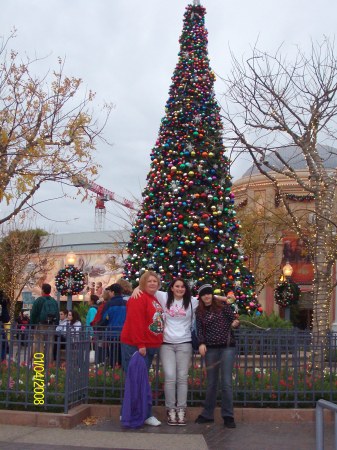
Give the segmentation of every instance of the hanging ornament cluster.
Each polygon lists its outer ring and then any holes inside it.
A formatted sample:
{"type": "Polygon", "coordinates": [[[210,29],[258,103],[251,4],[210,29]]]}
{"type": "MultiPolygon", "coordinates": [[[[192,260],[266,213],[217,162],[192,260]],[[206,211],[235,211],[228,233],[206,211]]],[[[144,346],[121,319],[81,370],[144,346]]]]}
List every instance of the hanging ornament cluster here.
{"type": "Polygon", "coordinates": [[[55,278],[55,286],[57,290],[62,295],[75,295],[83,291],[85,282],[85,277],[83,272],[74,266],[68,265],[63,269],[59,270],[55,278]]]}
{"type": "Polygon", "coordinates": [[[248,202],[248,199],[247,198],[245,199],[238,204],[236,208],[238,209],[245,208],[243,207],[247,206],[248,202]]]}
{"type": "Polygon", "coordinates": [[[255,294],[253,276],[244,265],[245,257],[239,252],[239,224],[235,218],[234,195],[231,191],[230,161],[227,157],[222,138],[223,131],[220,114],[220,108],[215,98],[214,89],[215,76],[209,65],[207,33],[204,24],[205,8],[197,3],[186,7],[177,65],[173,74],[165,115],[162,119],[157,140],[151,154],[151,167],[147,177],[147,184],[143,192],[142,206],[132,230],[128,251],[129,256],[125,266],[125,277],[136,285],[144,270],[154,270],[160,274],[164,290],[173,278],[180,276],[189,281],[195,294],[200,284],[211,283],[220,292],[234,291],[240,312],[250,313],[262,311],[255,294]]]}
{"type": "Polygon", "coordinates": [[[275,301],[279,306],[284,307],[288,307],[297,304],[299,300],[300,296],[300,288],[297,284],[287,280],[278,284],[274,292],[274,297],[275,301]]]}

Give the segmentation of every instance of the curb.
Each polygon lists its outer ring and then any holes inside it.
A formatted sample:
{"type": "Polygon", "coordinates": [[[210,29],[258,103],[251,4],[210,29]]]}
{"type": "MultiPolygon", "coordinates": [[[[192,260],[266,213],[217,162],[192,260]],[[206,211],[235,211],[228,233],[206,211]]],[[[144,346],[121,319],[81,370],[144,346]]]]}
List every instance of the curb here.
{"type": "MultiPolygon", "coordinates": [[[[26,411],[0,410],[0,424],[42,427],[49,428],[54,428],[71,429],[82,423],[84,419],[91,416],[103,418],[109,418],[119,422],[120,410],[120,405],[85,404],[74,407],[68,414],[60,413],[36,412],[26,411]]],[[[259,422],[268,423],[315,423],[315,409],[293,409],[261,408],[234,408],[235,421],[245,423],[255,423],[259,422]]],[[[191,407],[187,409],[187,421],[194,421],[200,412],[201,407],[191,407]]],[[[158,419],[164,421],[166,420],[165,407],[158,406],[153,408],[155,414],[158,419]]],[[[324,419],[325,423],[334,423],[334,415],[332,411],[324,410],[324,419]]],[[[215,415],[215,422],[222,423],[220,408],[216,408],[215,415]]]]}
{"type": "Polygon", "coordinates": [[[90,415],[90,405],[80,405],[71,409],[71,410],[68,414],[60,413],[53,413],[33,411],[0,410],[0,424],[11,425],[33,426],[35,427],[58,428],[69,429],[73,428],[83,421],[87,417],[90,415]]]}

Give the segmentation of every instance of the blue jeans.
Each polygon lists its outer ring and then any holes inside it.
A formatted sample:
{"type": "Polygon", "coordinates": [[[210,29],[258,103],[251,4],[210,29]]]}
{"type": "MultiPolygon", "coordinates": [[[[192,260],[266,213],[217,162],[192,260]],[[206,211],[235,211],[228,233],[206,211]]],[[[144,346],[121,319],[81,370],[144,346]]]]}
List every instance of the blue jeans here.
{"type": "MultiPolygon", "coordinates": [[[[6,359],[7,347],[7,335],[5,330],[1,329],[0,328],[1,338],[0,336],[1,346],[1,354],[0,361],[4,361],[6,359]]],[[[0,327],[2,327],[1,324],[0,327]]]]}
{"type": "Polygon", "coordinates": [[[108,345],[109,363],[112,368],[114,367],[118,364],[120,366],[122,362],[121,355],[121,348],[120,337],[118,336],[108,336],[108,340],[107,343],[108,345]]]}
{"type": "Polygon", "coordinates": [[[221,374],[221,413],[222,417],[233,417],[233,403],[232,380],[232,373],[234,365],[236,350],[234,347],[213,348],[207,346],[207,351],[205,357],[207,377],[207,383],[206,396],[204,404],[204,408],[201,414],[204,417],[210,419],[214,419],[214,412],[217,397],[219,374],[221,374]]]}
{"type": "MultiPolygon", "coordinates": [[[[122,367],[125,373],[127,373],[128,368],[130,360],[133,354],[137,351],[138,351],[138,347],[122,343],[121,345],[122,367]]],[[[150,368],[154,357],[158,352],[158,348],[146,348],[146,352],[145,361],[148,372],[150,368]]],[[[150,417],[153,415],[152,412],[152,406],[151,406],[148,411],[148,416],[146,417],[150,417]]]]}

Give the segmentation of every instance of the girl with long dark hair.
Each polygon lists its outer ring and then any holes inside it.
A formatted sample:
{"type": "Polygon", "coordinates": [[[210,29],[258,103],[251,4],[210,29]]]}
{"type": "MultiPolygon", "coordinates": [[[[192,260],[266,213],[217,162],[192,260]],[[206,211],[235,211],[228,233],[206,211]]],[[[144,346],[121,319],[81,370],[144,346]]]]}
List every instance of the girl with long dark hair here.
{"type": "Polygon", "coordinates": [[[167,423],[170,425],[186,425],[186,415],[188,384],[188,373],[192,358],[191,329],[194,312],[198,304],[198,300],[191,296],[191,291],[187,282],[181,278],[176,278],[170,284],[167,293],[159,291],[155,294],[164,308],[164,330],[163,343],[160,349],[160,357],[165,379],[164,387],[165,395],[165,403],[167,411],[167,423]]]}

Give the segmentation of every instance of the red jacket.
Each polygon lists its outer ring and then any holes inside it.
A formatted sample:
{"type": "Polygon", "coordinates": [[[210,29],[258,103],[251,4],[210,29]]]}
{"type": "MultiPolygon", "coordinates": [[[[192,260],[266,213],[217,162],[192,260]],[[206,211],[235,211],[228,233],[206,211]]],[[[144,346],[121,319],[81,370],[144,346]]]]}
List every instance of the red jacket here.
{"type": "Polygon", "coordinates": [[[105,308],[106,304],[106,302],[103,302],[98,308],[95,316],[93,320],[90,324],[91,326],[96,325],[102,320],[103,312],[105,308]]]}
{"type": "Polygon", "coordinates": [[[163,310],[156,297],[144,292],[137,298],[130,298],[127,303],[127,313],[126,318],[121,335],[121,342],[130,345],[140,348],[156,348],[160,347],[163,341],[163,331],[164,327],[163,316],[163,310]]]}

